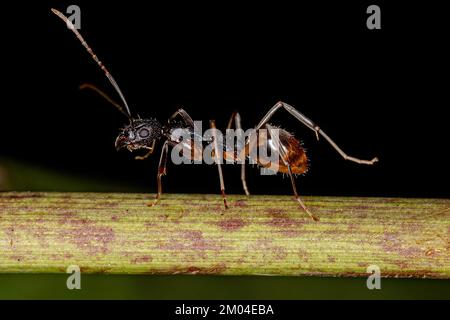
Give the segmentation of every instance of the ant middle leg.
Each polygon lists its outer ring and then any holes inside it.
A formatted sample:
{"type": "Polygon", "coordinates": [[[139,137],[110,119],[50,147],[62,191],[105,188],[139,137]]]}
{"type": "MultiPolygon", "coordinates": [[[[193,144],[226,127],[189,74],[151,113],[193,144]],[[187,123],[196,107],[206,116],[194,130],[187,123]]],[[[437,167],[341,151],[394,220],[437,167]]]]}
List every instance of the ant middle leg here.
{"type": "Polygon", "coordinates": [[[158,190],[155,198],[153,202],[147,205],[149,206],[153,206],[157,204],[162,194],[162,176],[167,174],[166,173],[166,167],[168,151],[168,141],[166,141],[163,146],[162,148],[161,155],[158,168],[157,178],[157,182],[158,190]]]}
{"type": "Polygon", "coordinates": [[[210,126],[212,130],[213,144],[214,150],[214,155],[218,170],[220,185],[221,192],[223,199],[225,209],[228,209],[227,199],[226,198],[224,180],[222,171],[222,167],[220,161],[221,161],[220,156],[218,143],[217,138],[215,121],[211,119],[210,124],[210,126]]]}
{"type": "MultiPolygon", "coordinates": [[[[237,155],[238,160],[242,161],[241,166],[241,178],[242,184],[244,191],[247,196],[250,195],[247,184],[246,180],[245,155],[245,145],[244,148],[242,155],[240,154],[237,155]]],[[[242,130],[240,114],[236,111],[235,111],[230,118],[230,119],[228,123],[227,129],[231,129],[233,122],[235,123],[236,129],[241,130],[242,130]]]]}
{"type": "Polygon", "coordinates": [[[323,136],[338,153],[346,160],[352,161],[360,164],[364,164],[371,165],[378,161],[378,158],[376,157],[371,160],[364,160],[353,157],[348,155],[317,125],[315,123],[305,116],[292,106],[286,103],[280,101],[274,105],[262,119],[255,129],[257,130],[264,126],[270,119],[278,109],[283,108],[293,116],[307,127],[314,131],[316,135],[317,139],[319,139],[319,135],[323,136]]]}

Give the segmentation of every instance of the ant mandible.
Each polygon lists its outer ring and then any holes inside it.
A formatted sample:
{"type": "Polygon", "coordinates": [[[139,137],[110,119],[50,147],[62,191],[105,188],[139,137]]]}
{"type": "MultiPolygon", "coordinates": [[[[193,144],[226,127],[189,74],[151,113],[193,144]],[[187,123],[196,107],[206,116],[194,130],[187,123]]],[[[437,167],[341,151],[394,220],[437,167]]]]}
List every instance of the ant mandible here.
{"type": "MultiPolygon", "coordinates": [[[[149,206],[157,205],[162,193],[161,177],[166,174],[166,166],[169,148],[181,143],[185,149],[191,151],[182,155],[191,160],[202,160],[195,158],[202,155],[201,150],[194,150],[203,144],[194,143],[196,139],[203,139],[194,134],[194,122],[185,110],[179,109],[169,118],[167,124],[162,124],[157,120],[152,118],[142,119],[133,118],[125,98],[115,80],[68,18],[56,9],[50,10],[64,21],[68,27],[76,36],[105,74],[123,102],[125,109],[111,99],[103,92],[91,84],[84,84],[79,88],[94,90],[112,104],[129,119],[130,123],[124,128],[115,141],[116,150],[127,148],[130,152],[141,149],[149,150],[145,155],[134,157],[139,160],[145,159],[153,153],[155,149],[156,142],[163,141],[157,176],[158,191],[153,202],[149,206]],[[178,129],[188,130],[192,139],[174,140],[172,133],[178,129]]],[[[276,128],[268,123],[277,110],[284,109],[307,127],[315,132],[317,139],[321,136],[327,140],[331,145],[344,159],[361,164],[371,165],[378,161],[376,157],[371,160],[363,160],[347,155],[320,127],[289,104],[280,101],[271,108],[255,128],[256,139],[247,139],[244,148],[238,153],[230,153],[224,150],[223,154],[226,159],[241,160],[241,178],[244,192],[249,195],[245,174],[245,159],[249,158],[263,167],[268,165],[267,159],[261,159],[260,154],[253,152],[264,139],[262,139],[261,129],[265,129],[268,135],[270,151],[279,155],[279,165],[275,171],[289,175],[295,199],[303,209],[314,220],[320,220],[311,213],[300,198],[297,192],[294,175],[305,173],[308,168],[306,153],[299,140],[290,133],[278,127],[278,139],[271,139],[276,128]]],[[[212,141],[219,176],[221,192],[225,208],[228,208],[225,192],[224,181],[220,162],[217,158],[219,154],[217,136],[213,134],[212,141]]],[[[229,121],[227,129],[231,128],[234,122],[236,129],[241,129],[240,113],[234,112],[229,121]]],[[[215,121],[210,121],[211,128],[215,129],[215,121]]]]}

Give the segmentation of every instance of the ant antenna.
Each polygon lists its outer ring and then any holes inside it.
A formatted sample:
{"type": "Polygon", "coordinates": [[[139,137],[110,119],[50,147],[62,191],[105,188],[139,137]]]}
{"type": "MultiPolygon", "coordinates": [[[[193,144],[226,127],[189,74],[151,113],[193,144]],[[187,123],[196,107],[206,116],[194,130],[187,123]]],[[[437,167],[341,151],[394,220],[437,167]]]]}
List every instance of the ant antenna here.
{"type": "Polygon", "coordinates": [[[80,90],[89,89],[97,93],[98,94],[115,107],[124,115],[128,118],[130,118],[126,111],[123,108],[120,104],[116,102],[111,98],[104,92],[98,88],[96,86],[89,83],[84,83],[79,86],[79,88],[80,90]]]}
{"type": "Polygon", "coordinates": [[[119,95],[126,109],[126,115],[132,123],[132,119],[129,107],[118,85],[112,76],[106,68],[94,53],[87,43],[81,35],[77,30],[71,21],[58,10],[52,8],[51,11],[66,23],[68,27],[76,36],[81,43],[86,49],[93,59],[104,72],[106,76],[119,95]]]}

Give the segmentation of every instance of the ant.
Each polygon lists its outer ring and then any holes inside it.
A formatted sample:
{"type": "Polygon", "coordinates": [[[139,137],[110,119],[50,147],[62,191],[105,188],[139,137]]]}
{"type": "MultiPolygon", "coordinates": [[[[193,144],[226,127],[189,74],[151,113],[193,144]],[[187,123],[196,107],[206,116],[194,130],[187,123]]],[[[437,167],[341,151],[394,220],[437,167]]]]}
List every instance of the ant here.
{"type": "MultiPolygon", "coordinates": [[[[181,143],[190,154],[183,153],[190,160],[201,160],[202,150],[197,150],[203,145],[194,142],[206,141],[194,132],[194,122],[185,110],[179,109],[169,118],[167,124],[163,124],[152,118],[143,119],[139,118],[133,118],[125,98],[115,80],[72,23],[59,10],[51,9],[51,11],[64,21],[105,74],[119,96],[125,108],[115,102],[99,89],[90,84],[82,84],[79,89],[90,89],[96,92],[112,104],[131,121],[120,133],[114,143],[117,150],[125,148],[131,152],[142,149],[148,150],[144,156],[136,156],[135,159],[142,160],[154,153],[156,142],[163,141],[157,176],[158,191],[154,200],[149,206],[157,205],[162,193],[161,177],[166,174],[166,166],[169,148],[181,143]],[[178,129],[188,130],[191,138],[180,140],[173,137],[172,133],[178,129]]],[[[320,135],[346,160],[352,161],[361,164],[371,165],[378,161],[376,157],[371,160],[363,160],[347,155],[320,127],[289,104],[279,101],[271,108],[254,129],[257,139],[246,139],[244,148],[238,153],[231,153],[224,150],[223,155],[227,160],[241,161],[241,180],[246,195],[250,195],[247,185],[245,175],[245,159],[249,159],[263,167],[268,167],[268,159],[263,159],[253,151],[265,141],[269,147],[271,152],[275,152],[279,157],[279,163],[275,171],[289,175],[295,199],[303,209],[315,221],[320,219],[311,213],[299,197],[294,179],[294,175],[305,173],[308,169],[308,162],[306,153],[299,140],[292,134],[282,129],[275,127],[268,122],[278,110],[284,109],[304,125],[315,133],[318,140],[320,135]],[[264,140],[262,128],[268,133],[264,140]],[[275,140],[275,129],[279,131],[275,140]]],[[[209,141],[213,144],[212,152],[216,159],[220,183],[221,192],[225,208],[228,208],[221,165],[218,160],[219,150],[217,137],[214,133],[209,141]]],[[[236,129],[241,129],[241,118],[238,112],[233,112],[226,129],[232,128],[234,122],[236,129]]],[[[215,129],[215,122],[211,119],[210,128],[215,129]]]]}

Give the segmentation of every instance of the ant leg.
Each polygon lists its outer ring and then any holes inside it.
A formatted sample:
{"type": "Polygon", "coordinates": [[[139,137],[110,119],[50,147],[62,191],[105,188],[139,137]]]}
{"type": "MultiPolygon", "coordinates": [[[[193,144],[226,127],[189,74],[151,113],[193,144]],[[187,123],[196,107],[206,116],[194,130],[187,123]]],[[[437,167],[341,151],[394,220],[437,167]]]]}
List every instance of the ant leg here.
{"type": "MultiPolygon", "coordinates": [[[[235,122],[236,127],[238,130],[242,130],[241,122],[241,118],[239,113],[235,111],[232,115],[230,119],[228,124],[227,129],[231,129],[233,121],[235,122]]],[[[244,191],[247,196],[250,195],[246,181],[245,164],[245,157],[244,155],[244,159],[240,159],[243,161],[241,165],[241,178],[242,184],[244,191]]],[[[241,158],[241,155],[237,156],[241,158]]]]}
{"type": "Polygon", "coordinates": [[[290,177],[293,190],[295,198],[300,205],[307,214],[315,221],[319,221],[319,218],[310,212],[298,195],[294,177],[293,176],[290,165],[288,164],[286,164],[288,169],[288,173],[290,177]]]}
{"type": "Polygon", "coordinates": [[[211,129],[215,129],[212,131],[213,141],[214,150],[219,176],[221,193],[223,198],[225,209],[228,209],[227,201],[225,191],[224,181],[221,164],[220,163],[219,153],[218,150],[219,150],[218,145],[216,131],[215,121],[211,119],[210,124],[211,129]]]}
{"type": "Polygon", "coordinates": [[[276,103],[262,119],[255,129],[257,130],[264,126],[270,119],[276,111],[282,107],[307,127],[314,131],[316,135],[317,139],[319,139],[319,134],[324,137],[339,154],[346,160],[352,161],[360,164],[364,164],[371,165],[378,161],[376,157],[371,160],[364,160],[353,157],[346,154],[326,133],[320,129],[321,128],[293,107],[281,101],[276,103]]]}
{"type": "Polygon", "coordinates": [[[286,151],[282,148],[280,144],[278,135],[275,134],[274,131],[275,128],[268,124],[265,126],[269,129],[269,134],[273,142],[276,149],[279,150],[279,155],[281,159],[287,168],[288,170],[288,174],[290,178],[294,195],[296,200],[307,214],[315,221],[319,221],[319,218],[311,213],[301,199],[298,194],[296,186],[294,177],[292,173],[291,166],[287,160],[287,156],[286,151]]]}
{"type": "Polygon", "coordinates": [[[166,166],[168,150],[168,141],[166,141],[163,146],[162,148],[161,155],[158,168],[157,180],[158,190],[157,194],[153,202],[147,205],[149,206],[153,206],[157,204],[161,196],[162,192],[162,183],[161,179],[163,175],[166,175],[166,166]]]}
{"type": "Polygon", "coordinates": [[[181,116],[181,117],[187,125],[188,125],[193,128],[194,127],[194,123],[192,119],[189,115],[184,109],[180,108],[169,118],[169,123],[173,121],[177,116],[181,116]]]}
{"type": "Polygon", "coordinates": [[[153,140],[152,146],[150,147],[148,152],[145,155],[141,156],[135,156],[135,160],[144,160],[148,158],[151,154],[153,154],[155,147],[156,140],[153,140]]]}

